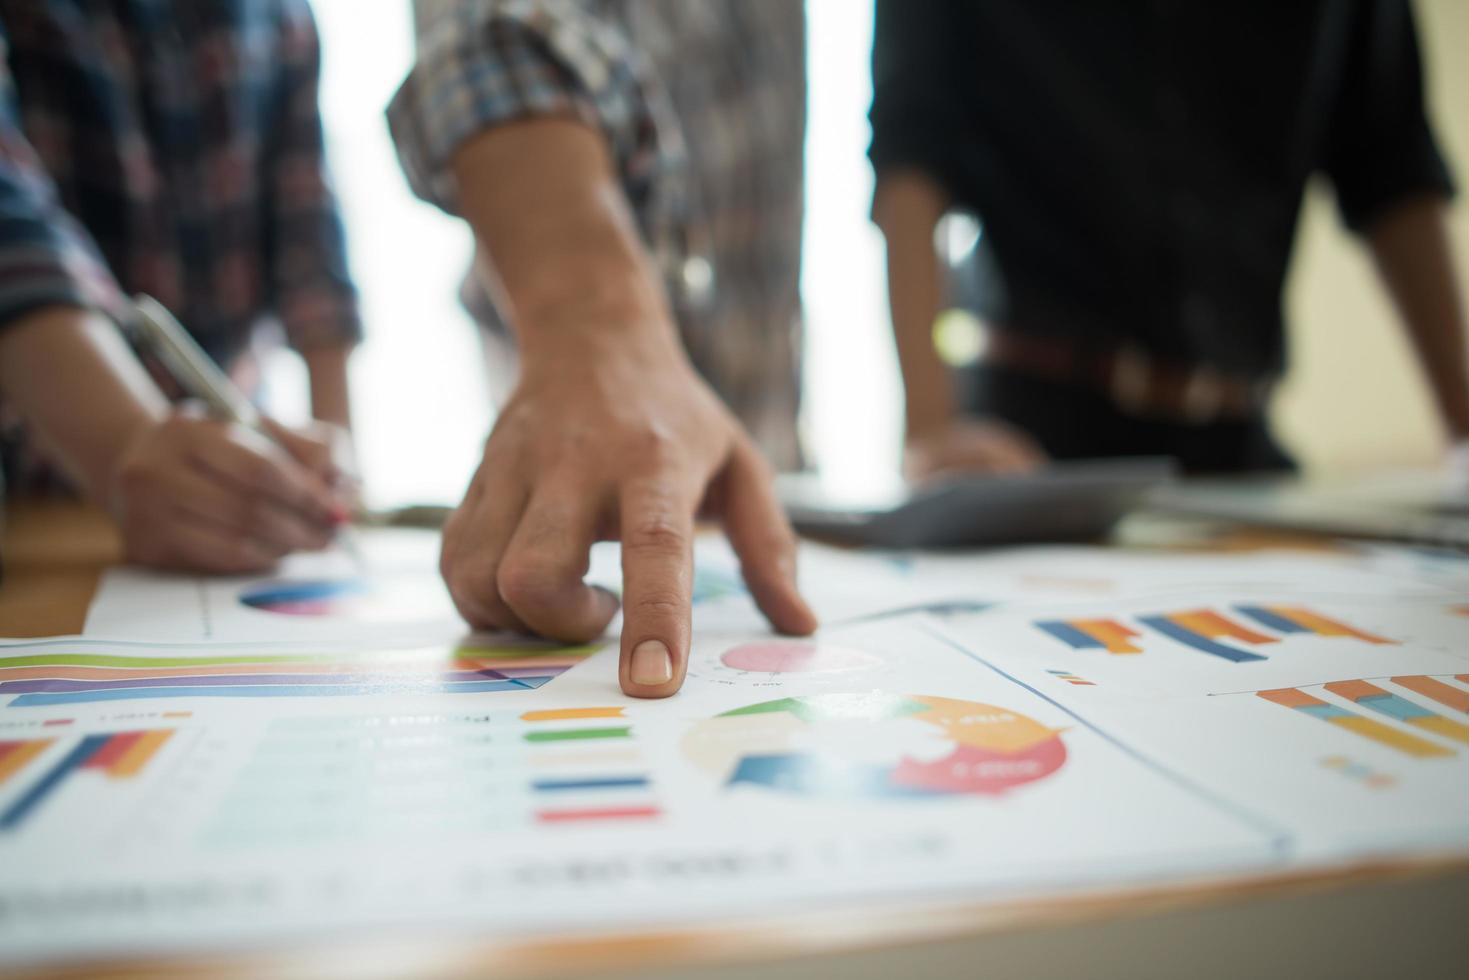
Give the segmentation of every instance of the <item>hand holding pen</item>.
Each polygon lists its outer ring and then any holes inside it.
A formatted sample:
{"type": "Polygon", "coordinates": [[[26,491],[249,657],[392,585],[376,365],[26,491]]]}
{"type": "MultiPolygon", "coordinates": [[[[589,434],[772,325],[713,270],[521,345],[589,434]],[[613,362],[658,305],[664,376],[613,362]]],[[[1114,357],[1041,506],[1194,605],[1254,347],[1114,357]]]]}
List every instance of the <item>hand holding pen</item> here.
{"type": "Polygon", "coordinates": [[[324,548],[349,518],[353,480],[333,432],[326,426],[297,433],[264,417],[231,383],[160,304],[144,296],[137,299],[139,331],[167,371],[194,402],[175,408],[165,420],[139,429],[122,449],[111,482],[111,509],[121,524],[130,559],[152,565],[241,573],[265,569],[290,552],[324,548]]]}

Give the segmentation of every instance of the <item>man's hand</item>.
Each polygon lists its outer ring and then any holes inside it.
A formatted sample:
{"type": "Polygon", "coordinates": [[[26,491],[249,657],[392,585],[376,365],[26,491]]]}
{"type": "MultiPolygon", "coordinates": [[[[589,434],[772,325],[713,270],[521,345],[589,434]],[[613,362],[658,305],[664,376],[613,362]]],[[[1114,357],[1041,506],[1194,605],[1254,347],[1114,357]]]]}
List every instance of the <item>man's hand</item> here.
{"type": "Polygon", "coordinates": [[[722,519],[754,599],[776,628],[793,634],[814,631],[816,619],[795,590],[795,540],[773,493],[769,469],[740,427],[687,362],[656,270],[616,177],[604,134],[575,120],[547,116],[496,126],[469,139],[452,157],[461,210],[477,234],[486,284],[518,338],[523,366],[517,388],[503,409],[464,501],[445,528],[441,567],[459,611],[476,627],[526,630],[577,643],[600,635],[617,611],[615,597],[584,584],[592,544],[601,538],[622,540],[624,577],[620,680],[625,693],[657,698],[675,693],[684,679],[690,640],[693,522],[700,509],[722,519]]]}
{"type": "Polygon", "coordinates": [[[266,570],[291,551],[320,549],[330,542],[335,525],[345,518],[345,504],[331,488],[338,477],[332,458],[331,440],[319,434],[297,433],[278,428],[279,442],[251,430],[177,410],[162,421],[143,426],[121,452],[104,500],[120,526],[128,559],[147,565],[223,573],[245,573],[266,570]]]}
{"type": "Polygon", "coordinates": [[[909,435],[904,457],[904,469],[907,480],[917,483],[966,472],[1006,474],[1028,472],[1047,462],[1045,451],[1025,432],[997,419],[987,418],[957,418],[927,433],[909,435]]]}
{"type": "Polygon", "coordinates": [[[639,345],[628,342],[629,332],[589,329],[569,338],[565,356],[529,359],[516,390],[502,411],[466,497],[445,528],[441,566],[459,612],[475,627],[531,631],[572,643],[597,637],[617,612],[616,597],[583,581],[596,540],[621,540],[624,580],[620,680],[626,694],[659,698],[674,693],[683,682],[690,642],[694,517],[701,510],[722,520],[753,598],[778,631],[809,634],[817,623],[795,588],[795,539],[774,494],[769,468],[729,412],[690,368],[667,330],[650,332],[658,339],[639,345]]]}

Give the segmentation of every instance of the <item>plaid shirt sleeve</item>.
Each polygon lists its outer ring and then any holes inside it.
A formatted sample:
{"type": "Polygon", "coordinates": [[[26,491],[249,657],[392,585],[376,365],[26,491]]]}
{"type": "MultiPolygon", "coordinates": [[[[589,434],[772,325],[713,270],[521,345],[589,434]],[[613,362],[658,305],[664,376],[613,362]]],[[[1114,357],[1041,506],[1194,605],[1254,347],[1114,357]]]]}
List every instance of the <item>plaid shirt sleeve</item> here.
{"type": "Polygon", "coordinates": [[[13,81],[8,68],[8,46],[4,28],[0,24],[0,329],[32,310],[55,304],[95,307],[116,313],[121,293],[87,233],[61,205],[55,187],[24,134],[20,124],[13,81]]]}
{"type": "Polygon", "coordinates": [[[593,0],[417,0],[418,54],[415,66],[392,101],[387,112],[402,166],[416,194],[448,211],[456,211],[456,195],[448,162],[459,145],[482,130],[510,120],[539,115],[574,116],[606,133],[625,191],[635,204],[645,199],[659,163],[655,102],[625,28],[613,19],[597,12],[593,0]]]}
{"type": "Polygon", "coordinates": [[[356,344],[362,333],[356,293],[348,269],[344,230],[326,164],[322,124],[319,109],[320,46],[315,24],[306,0],[282,0],[279,41],[280,66],[266,177],[270,214],[270,273],[275,309],[291,346],[299,350],[356,344]]]}

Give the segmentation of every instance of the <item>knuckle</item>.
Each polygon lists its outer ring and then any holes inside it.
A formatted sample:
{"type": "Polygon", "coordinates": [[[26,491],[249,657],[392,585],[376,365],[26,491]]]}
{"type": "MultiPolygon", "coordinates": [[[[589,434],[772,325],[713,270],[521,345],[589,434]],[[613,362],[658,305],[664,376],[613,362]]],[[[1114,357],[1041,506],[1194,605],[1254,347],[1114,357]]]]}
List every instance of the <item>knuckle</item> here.
{"type": "Polygon", "coordinates": [[[655,422],[643,425],[634,430],[631,437],[632,456],[645,466],[664,468],[678,466],[683,457],[683,448],[673,432],[666,426],[655,422]]]}
{"type": "Polygon", "coordinates": [[[643,592],[631,602],[629,612],[640,618],[671,618],[686,613],[689,608],[689,600],[673,589],[652,589],[643,592]]]}
{"type": "Polygon", "coordinates": [[[497,601],[499,597],[497,582],[497,567],[493,562],[481,561],[455,562],[446,577],[451,593],[458,598],[479,603],[485,603],[497,601]]]}
{"type": "Polygon", "coordinates": [[[513,608],[522,609],[542,608],[554,602],[561,590],[561,580],[555,569],[543,562],[522,559],[508,561],[500,567],[497,581],[500,597],[513,608]]]}
{"type": "Polygon", "coordinates": [[[682,523],[669,512],[659,512],[641,517],[629,528],[625,529],[624,549],[637,553],[661,555],[680,555],[689,548],[689,536],[682,523]]]}

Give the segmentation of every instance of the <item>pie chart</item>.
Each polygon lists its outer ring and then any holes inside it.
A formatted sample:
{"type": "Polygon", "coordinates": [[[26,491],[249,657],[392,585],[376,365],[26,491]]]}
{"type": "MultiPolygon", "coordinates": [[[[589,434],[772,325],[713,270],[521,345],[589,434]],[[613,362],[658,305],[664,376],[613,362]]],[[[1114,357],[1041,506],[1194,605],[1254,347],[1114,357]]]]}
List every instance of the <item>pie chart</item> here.
{"type": "Polygon", "coordinates": [[[795,796],[849,799],[917,800],[961,796],[996,797],[1048,777],[1063,767],[1068,754],[1060,731],[1002,706],[942,697],[865,692],[784,698],[735,709],[695,724],[681,744],[686,756],[730,790],[745,787],[795,796]]]}
{"type": "Polygon", "coordinates": [[[370,589],[361,579],[338,579],[334,580],[275,580],[250,586],[240,593],[240,602],[247,607],[275,614],[298,616],[328,616],[351,615],[361,612],[367,606],[370,589]]]}
{"type": "Polygon", "coordinates": [[[877,656],[843,647],[811,642],[774,640],[742,644],[725,651],[719,659],[728,668],[745,671],[769,673],[809,673],[854,670],[875,666],[882,662],[877,656]]]}

